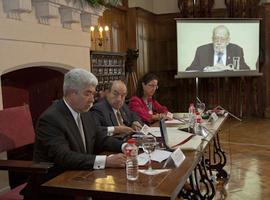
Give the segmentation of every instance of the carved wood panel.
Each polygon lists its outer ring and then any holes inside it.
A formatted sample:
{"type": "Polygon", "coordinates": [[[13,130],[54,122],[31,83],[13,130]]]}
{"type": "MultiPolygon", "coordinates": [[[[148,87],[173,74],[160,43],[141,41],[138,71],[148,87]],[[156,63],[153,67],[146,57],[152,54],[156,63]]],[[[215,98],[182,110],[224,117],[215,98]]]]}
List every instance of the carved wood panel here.
{"type": "Polygon", "coordinates": [[[126,36],[127,27],[126,26],[126,10],[124,9],[114,8],[110,8],[104,12],[103,16],[99,18],[99,20],[98,24],[102,26],[106,26],[105,25],[109,26],[109,32],[107,33],[104,32],[104,37],[107,36],[104,39],[102,46],[98,46],[98,42],[93,41],[91,45],[91,50],[98,51],[119,52],[121,52],[126,51],[127,47],[126,36]]]}

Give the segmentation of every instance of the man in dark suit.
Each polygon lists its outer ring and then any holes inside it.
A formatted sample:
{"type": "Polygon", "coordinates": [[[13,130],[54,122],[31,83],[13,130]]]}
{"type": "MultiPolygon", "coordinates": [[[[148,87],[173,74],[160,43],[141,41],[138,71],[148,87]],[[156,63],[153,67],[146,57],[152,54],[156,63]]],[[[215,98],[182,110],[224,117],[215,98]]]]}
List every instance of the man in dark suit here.
{"type": "Polygon", "coordinates": [[[239,46],[235,44],[230,43],[230,33],[226,26],[221,25],[214,28],[213,33],[212,39],[213,43],[206,44],[201,46],[197,48],[194,60],[191,64],[186,70],[187,71],[195,70],[198,71],[215,71],[238,70],[250,70],[249,66],[245,63],[243,49],[239,46]]]}
{"type": "Polygon", "coordinates": [[[112,137],[109,137],[96,126],[94,119],[91,113],[87,112],[93,104],[95,91],[96,86],[98,82],[95,76],[91,73],[82,69],[74,69],[65,74],[63,88],[64,98],[52,104],[40,117],[37,123],[36,130],[36,134],[34,150],[34,160],[38,162],[51,162],[55,164],[54,169],[44,177],[44,180],[49,179],[53,177],[67,169],[79,169],[83,170],[100,169],[107,167],[125,167],[126,156],[123,153],[113,154],[109,156],[97,154],[103,151],[111,151],[120,152],[123,145],[122,142],[112,137]]]}
{"type": "Polygon", "coordinates": [[[98,126],[100,126],[102,130],[106,131],[109,136],[123,137],[132,132],[140,130],[142,126],[139,118],[135,113],[131,111],[125,103],[125,98],[127,94],[127,87],[123,81],[114,81],[110,83],[108,91],[105,97],[102,99],[91,108],[91,110],[98,126]]]}

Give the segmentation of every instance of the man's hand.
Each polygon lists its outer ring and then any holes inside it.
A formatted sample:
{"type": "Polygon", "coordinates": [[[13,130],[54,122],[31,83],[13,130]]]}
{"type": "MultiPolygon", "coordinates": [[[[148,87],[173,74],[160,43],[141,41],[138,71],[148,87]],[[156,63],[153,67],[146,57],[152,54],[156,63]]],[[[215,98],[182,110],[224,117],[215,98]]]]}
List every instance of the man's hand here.
{"type": "Polygon", "coordinates": [[[108,168],[106,167],[113,168],[121,168],[125,167],[126,160],[126,156],[122,153],[118,153],[120,154],[113,154],[106,157],[106,163],[105,167],[108,168]]]}
{"type": "Polygon", "coordinates": [[[131,128],[136,131],[140,131],[142,127],[142,126],[138,121],[134,121],[132,124],[131,128]]]}
{"type": "Polygon", "coordinates": [[[114,129],[115,127],[114,132],[114,134],[119,134],[133,132],[135,131],[133,128],[125,126],[115,126],[114,129]]]}

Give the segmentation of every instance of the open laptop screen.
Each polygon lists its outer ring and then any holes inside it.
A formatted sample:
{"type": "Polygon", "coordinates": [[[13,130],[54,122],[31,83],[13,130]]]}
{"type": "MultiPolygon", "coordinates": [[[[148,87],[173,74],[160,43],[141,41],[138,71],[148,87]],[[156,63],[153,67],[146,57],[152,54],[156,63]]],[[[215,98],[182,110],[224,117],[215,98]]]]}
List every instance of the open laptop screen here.
{"type": "Polygon", "coordinates": [[[160,119],[160,129],[161,135],[163,139],[164,145],[168,151],[169,150],[172,151],[173,149],[168,146],[169,139],[168,137],[167,130],[166,126],[165,121],[163,118],[161,121],[160,119]]]}

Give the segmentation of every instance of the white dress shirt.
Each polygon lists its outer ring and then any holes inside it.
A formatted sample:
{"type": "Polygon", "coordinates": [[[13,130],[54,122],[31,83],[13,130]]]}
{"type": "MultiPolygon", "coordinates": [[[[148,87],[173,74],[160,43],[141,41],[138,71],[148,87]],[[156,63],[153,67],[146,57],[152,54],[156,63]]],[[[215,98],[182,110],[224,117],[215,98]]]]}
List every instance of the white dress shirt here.
{"type": "MultiPolygon", "coordinates": [[[[114,126],[110,126],[108,127],[107,128],[107,135],[109,136],[113,136],[114,130],[115,132],[115,127],[114,126]]],[[[112,108],[116,118],[117,118],[117,112],[116,114],[117,110],[113,108],[112,108]]]]}
{"type": "MultiPolygon", "coordinates": [[[[226,48],[225,49],[221,59],[224,66],[226,66],[226,59],[227,55],[226,48]]],[[[213,66],[217,65],[218,63],[218,52],[215,52],[214,55],[214,65],[213,66]]]]}

